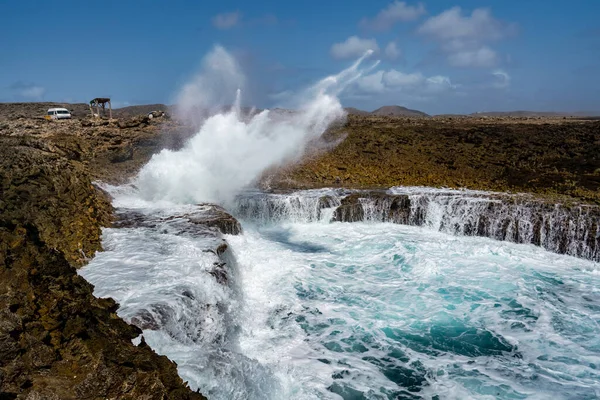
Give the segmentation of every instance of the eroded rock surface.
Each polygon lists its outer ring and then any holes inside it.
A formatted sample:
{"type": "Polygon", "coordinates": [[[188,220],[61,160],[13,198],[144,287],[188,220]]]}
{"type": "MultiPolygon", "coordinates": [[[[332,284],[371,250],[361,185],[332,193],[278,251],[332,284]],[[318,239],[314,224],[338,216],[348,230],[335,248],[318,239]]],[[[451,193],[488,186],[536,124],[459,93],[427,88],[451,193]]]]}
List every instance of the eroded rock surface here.
{"type": "Polygon", "coordinates": [[[196,209],[179,215],[171,215],[165,216],[144,214],[138,210],[126,209],[120,209],[116,211],[117,219],[113,225],[118,228],[133,228],[137,227],[156,228],[160,225],[160,229],[168,229],[176,234],[189,234],[193,236],[214,236],[215,232],[223,234],[231,234],[236,235],[241,233],[242,229],[239,222],[221,206],[205,203],[207,204],[199,204],[196,209]]]}
{"type": "Polygon", "coordinates": [[[301,161],[266,173],[262,187],[274,189],[299,189],[333,187],[370,189],[397,186],[417,186],[467,188],[481,190],[524,192],[548,196],[567,195],[582,201],[600,204],[600,121],[556,118],[417,118],[350,115],[345,125],[331,129],[324,136],[324,140],[335,145],[331,151],[323,152],[312,148],[301,161]]]}
{"type": "Polygon", "coordinates": [[[141,333],[138,328],[128,324],[116,315],[117,305],[112,299],[98,299],[93,296],[93,287],[77,274],[75,267],[83,264],[100,248],[100,227],[110,224],[112,209],[106,196],[92,185],[85,160],[88,153],[87,144],[71,138],[66,139],[44,140],[26,135],[18,136],[0,136],[0,397],[4,399],[88,399],[107,398],[132,399],[204,399],[201,395],[191,391],[178,375],[175,364],[163,356],[158,356],[143,342],[137,347],[130,341],[141,333]]]}
{"type": "Polygon", "coordinates": [[[600,262],[600,206],[573,203],[569,204],[559,203],[553,204],[541,199],[526,195],[515,195],[496,193],[481,193],[449,191],[436,191],[406,194],[392,194],[381,191],[368,191],[350,194],[341,200],[341,204],[333,213],[332,221],[352,222],[363,221],[390,222],[418,226],[427,226],[447,233],[470,236],[479,236],[519,243],[530,243],[560,254],[567,254],[600,262]]]}

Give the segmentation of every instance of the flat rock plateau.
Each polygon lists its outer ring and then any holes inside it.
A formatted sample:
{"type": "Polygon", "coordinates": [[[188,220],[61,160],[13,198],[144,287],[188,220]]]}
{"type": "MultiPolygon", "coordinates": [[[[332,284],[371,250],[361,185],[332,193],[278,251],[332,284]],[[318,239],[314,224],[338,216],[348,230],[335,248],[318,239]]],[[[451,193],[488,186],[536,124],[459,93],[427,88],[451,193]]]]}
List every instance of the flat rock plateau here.
{"type": "Polygon", "coordinates": [[[323,139],[308,149],[307,155],[295,164],[266,173],[263,179],[263,187],[280,188],[315,188],[320,187],[371,188],[387,188],[398,185],[461,188],[507,192],[533,193],[554,201],[565,201],[569,199],[600,204],[600,120],[559,117],[447,117],[417,118],[382,116],[349,115],[346,123],[326,132],[323,139]]]}

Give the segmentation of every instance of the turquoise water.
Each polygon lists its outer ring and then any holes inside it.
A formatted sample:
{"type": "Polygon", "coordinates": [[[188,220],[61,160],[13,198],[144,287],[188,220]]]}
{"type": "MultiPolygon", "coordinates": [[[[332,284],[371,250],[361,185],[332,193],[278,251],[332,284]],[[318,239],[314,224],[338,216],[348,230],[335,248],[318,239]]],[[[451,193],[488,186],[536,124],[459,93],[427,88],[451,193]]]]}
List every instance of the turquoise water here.
{"type": "Polygon", "coordinates": [[[455,237],[418,228],[388,224],[305,223],[246,229],[244,237],[228,237],[239,264],[246,319],[242,322],[241,348],[245,355],[277,368],[292,369],[305,388],[312,388],[314,396],[326,398],[338,395],[345,399],[411,399],[416,398],[593,399],[600,395],[600,329],[600,278],[595,264],[583,260],[551,254],[532,246],[517,245],[480,238],[455,237]]]}

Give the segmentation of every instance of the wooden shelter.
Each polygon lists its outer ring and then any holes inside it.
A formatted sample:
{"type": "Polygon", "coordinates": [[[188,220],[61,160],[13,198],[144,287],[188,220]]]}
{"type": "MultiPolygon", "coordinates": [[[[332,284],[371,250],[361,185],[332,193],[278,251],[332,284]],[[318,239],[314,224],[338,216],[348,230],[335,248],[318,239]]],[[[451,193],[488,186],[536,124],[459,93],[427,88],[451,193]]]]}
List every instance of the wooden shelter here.
{"type": "Polygon", "coordinates": [[[95,98],[90,101],[90,109],[93,118],[94,114],[94,106],[96,109],[96,115],[100,117],[102,116],[106,116],[106,104],[108,104],[109,112],[109,119],[112,119],[112,109],[111,102],[110,98],[95,98]]]}

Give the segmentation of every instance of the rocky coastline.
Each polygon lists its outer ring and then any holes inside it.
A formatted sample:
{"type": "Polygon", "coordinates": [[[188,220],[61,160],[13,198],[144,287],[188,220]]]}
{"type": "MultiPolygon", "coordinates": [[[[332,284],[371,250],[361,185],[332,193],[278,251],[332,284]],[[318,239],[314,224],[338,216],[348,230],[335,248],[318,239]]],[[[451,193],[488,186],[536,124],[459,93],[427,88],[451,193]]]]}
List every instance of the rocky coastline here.
{"type": "Polygon", "coordinates": [[[445,117],[419,118],[349,115],[346,123],[327,132],[321,141],[313,144],[306,156],[295,163],[266,173],[263,179],[263,187],[269,189],[304,189],[326,187],[373,189],[384,189],[394,186],[417,186],[463,188],[501,192],[530,193],[553,202],[577,201],[600,204],[600,121],[594,119],[523,117],[445,117]]]}
{"type": "Polygon", "coordinates": [[[595,261],[600,261],[600,207],[595,205],[577,204],[553,204],[532,196],[495,193],[469,193],[451,192],[399,194],[371,191],[354,193],[342,199],[340,205],[334,212],[332,221],[347,222],[367,221],[390,222],[403,225],[424,226],[455,235],[487,237],[498,240],[540,246],[551,252],[570,255],[595,261]]]}
{"type": "MultiPolygon", "coordinates": [[[[136,346],[131,342],[156,321],[142,320],[134,327],[117,316],[118,305],[112,300],[93,297],[93,287],[76,273],[101,247],[101,227],[123,227],[154,223],[122,209],[116,214],[106,193],[92,183],[96,180],[120,184],[133,175],[160,148],[178,148],[194,130],[176,121],[140,116],[111,121],[80,119],[56,122],[26,116],[0,120],[0,349],[0,398],[11,399],[203,399],[203,395],[193,392],[178,375],[176,364],[151,350],[143,340],[136,346]]],[[[539,245],[553,251],[600,261],[600,237],[598,233],[600,190],[600,121],[465,121],[350,116],[346,124],[325,134],[330,151],[324,151],[320,144],[300,162],[265,175],[261,185],[271,190],[324,187],[381,188],[399,185],[425,185],[536,193],[529,199],[507,196],[480,202],[482,212],[458,227],[445,226],[459,233],[539,245]],[[557,226],[561,234],[552,236],[548,215],[563,215],[557,226]],[[517,211],[527,201],[530,213],[527,217],[517,211]],[[489,219],[490,212],[503,221],[497,227],[489,219]],[[573,245],[562,239],[568,233],[577,242],[573,245]]],[[[318,198],[317,209],[336,206],[332,220],[349,222],[372,219],[414,225],[424,225],[426,204],[418,204],[408,195],[369,190],[343,196],[342,200],[318,198]]],[[[172,222],[185,221],[186,228],[236,234],[242,230],[238,222],[223,209],[208,204],[209,213],[184,215],[172,222]]],[[[226,285],[228,273],[224,265],[214,265],[214,279],[226,285]]],[[[227,244],[209,250],[220,256],[226,252],[227,244]]]]}
{"type": "Polygon", "coordinates": [[[113,222],[113,210],[107,195],[92,183],[93,179],[110,178],[117,182],[148,159],[151,145],[160,143],[159,128],[142,117],[130,121],[130,127],[105,122],[67,121],[63,124],[28,118],[3,122],[0,136],[0,314],[0,397],[4,399],[86,399],[107,398],[132,399],[204,399],[201,394],[193,392],[178,375],[176,365],[166,357],[157,355],[143,340],[136,346],[131,341],[142,333],[141,329],[127,323],[117,316],[118,305],[111,299],[100,299],[93,296],[93,286],[77,274],[77,268],[85,264],[100,248],[101,227],[108,226],[113,222]],[[127,157],[118,157],[125,151],[127,157]],[[124,168],[114,165],[123,163],[124,168]]]}

